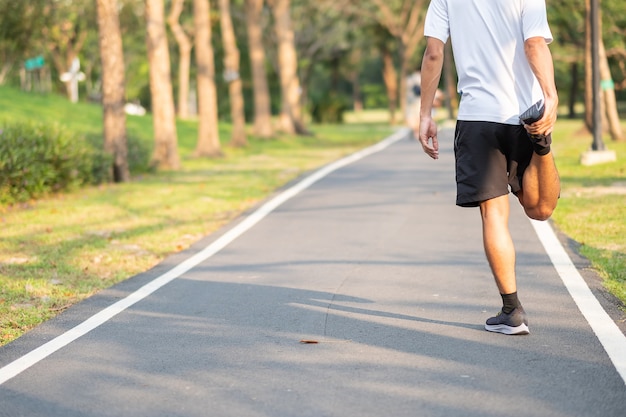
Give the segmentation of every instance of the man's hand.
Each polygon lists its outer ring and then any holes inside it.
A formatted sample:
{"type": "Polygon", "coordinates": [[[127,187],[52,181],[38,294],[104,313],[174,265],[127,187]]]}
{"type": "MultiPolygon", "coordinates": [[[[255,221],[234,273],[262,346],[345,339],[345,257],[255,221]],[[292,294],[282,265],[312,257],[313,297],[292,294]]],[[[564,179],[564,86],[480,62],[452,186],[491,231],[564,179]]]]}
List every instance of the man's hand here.
{"type": "Polygon", "coordinates": [[[424,151],[429,156],[434,159],[438,159],[439,154],[439,150],[437,134],[437,124],[429,117],[421,117],[420,122],[419,133],[418,137],[424,151]]]}
{"type": "Polygon", "coordinates": [[[554,128],[557,117],[558,100],[550,99],[545,99],[544,102],[545,109],[542,118],[536,122],[529,125],[523,125],[529,134],[534,135],[542,135],[546,136],[552,132],[554,128]]]}

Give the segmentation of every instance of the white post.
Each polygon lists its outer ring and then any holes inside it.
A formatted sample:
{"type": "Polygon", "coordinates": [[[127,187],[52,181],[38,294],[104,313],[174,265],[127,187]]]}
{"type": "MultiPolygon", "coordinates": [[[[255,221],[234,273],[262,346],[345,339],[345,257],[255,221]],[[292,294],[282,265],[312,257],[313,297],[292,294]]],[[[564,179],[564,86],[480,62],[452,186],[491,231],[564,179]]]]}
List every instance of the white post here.
{"type": "Polygon", "coordinates": [[[69,71],[62,74],[60,78],[62,82],[70,83],[70,100],[74,103],[78,102],[78,82],[85,80],[85,74],[82,72],[80,72],[80,60],[76,57],[72,62],[69,71]]]}

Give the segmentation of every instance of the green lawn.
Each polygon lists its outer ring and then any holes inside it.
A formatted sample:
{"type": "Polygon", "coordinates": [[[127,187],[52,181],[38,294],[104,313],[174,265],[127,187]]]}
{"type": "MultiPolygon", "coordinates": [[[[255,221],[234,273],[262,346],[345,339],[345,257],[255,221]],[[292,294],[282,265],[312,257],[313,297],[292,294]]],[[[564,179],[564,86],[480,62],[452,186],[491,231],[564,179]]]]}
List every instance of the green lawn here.
{"type": "MultiPolygon", "coordinates": [[[[581,244],[580,251],[585,257],[589,258],[605,280],[605,286],[626,304],[626,142],[614,142],[607,136],[604,141],[608,149],[616,152],[618,161],[591,166],[580,165],[580,155],[589,149],[592,142],[592,136],[584,130],[582,122],[563,119],[558,120],[558,128],[554,135],[554,151],[562,183],[562,195],[553,219],[558,228],[570,237],[581,244]]],[[[621,126],[626,134],[626,123],[621,126]]]]}
{"type": "MultiPolygon", "coordinates": [[[[228,147],[229,125],[219,125],[225,156],[219,159],[195,159],[191,157],[196,142],[196,122],[178,121],[179,144],[183,168],[177,172],[142,173],[150,155],[152,140],[152,126],[150,117],[128,117],[128,129],[134,173],[133,181],[125,184],[91,187],[10,208],[0,206],[0,344],[5,344],[74,303],[104,288],[150,268],[170,254],[185,249],[194,242],[216,230],[268,196],[281,186],[306,172],[381,139],[391,132],[383,112],[375,111],[371,120],[361,115],[348,114],[349,123],[338,126],[311,126],[315,136],[297,137],[280,136],[270,141],[249,137],[250,145],[243,149],[228,147]]],[[[606,280],[607,287],[626,302],[626,185],[626,143],[607,143],[618,155],[618,162],[590,167],[580,166],[579,157],[591,144],[591,135],[583,132],[581,122],[561,119],[554,135],[554,149],[563,185],[562,197],[553,218],[557,227],[581,244],[581,249],[606,280]]],[[[73,104],[58,96],[25,95],[18,90],[0,87],[0,120],[33,119],[46,122],[60,122],[70,130],[79,132],[92,141],[101,141],[101,109],[98,105],[81,103],[73,104]]]]}

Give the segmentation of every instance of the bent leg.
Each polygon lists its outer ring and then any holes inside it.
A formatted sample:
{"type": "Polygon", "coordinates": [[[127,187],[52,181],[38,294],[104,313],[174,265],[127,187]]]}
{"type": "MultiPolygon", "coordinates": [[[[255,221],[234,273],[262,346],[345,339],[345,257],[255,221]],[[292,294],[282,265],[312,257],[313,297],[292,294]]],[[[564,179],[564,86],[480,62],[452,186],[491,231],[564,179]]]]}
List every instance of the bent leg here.
{"type": "Polygon", "coordinates": [[[528,217],[537,220],[547,220],[552,214],[557,205],[560,192],[560,178],[551,152],[542,156],[533,152],[530,163],[524,172],[522,182],[522,190],[516,194],[528,217]]]}
{"type": "Polygon", "coordinates": [[[509,215],[509,199],[508,195],[503,195],[480,203],[480,210],[482,218],[483,234],[483,242],[485,253],[496,282],[498,288],[501,294],[510,294],[516,292],[515,261],[515,251],[513,242],[510,234],[508,225],[509,215]]]}

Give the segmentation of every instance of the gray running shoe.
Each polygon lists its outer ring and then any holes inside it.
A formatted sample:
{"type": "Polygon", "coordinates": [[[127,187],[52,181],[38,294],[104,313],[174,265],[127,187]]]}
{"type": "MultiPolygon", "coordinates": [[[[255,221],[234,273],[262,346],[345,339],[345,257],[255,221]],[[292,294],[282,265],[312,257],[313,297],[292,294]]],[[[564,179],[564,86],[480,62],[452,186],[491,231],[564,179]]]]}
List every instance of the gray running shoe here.
{"type": "Polygon", "coordinates": [[[508,314],[505,314],[502,310],[494,317],[489,318],[486,322],[485,327],[487,331],[495,332],[510,335],[523,335],[529,333],[528,323],[525,311],[521,305],[508,314]]]}

